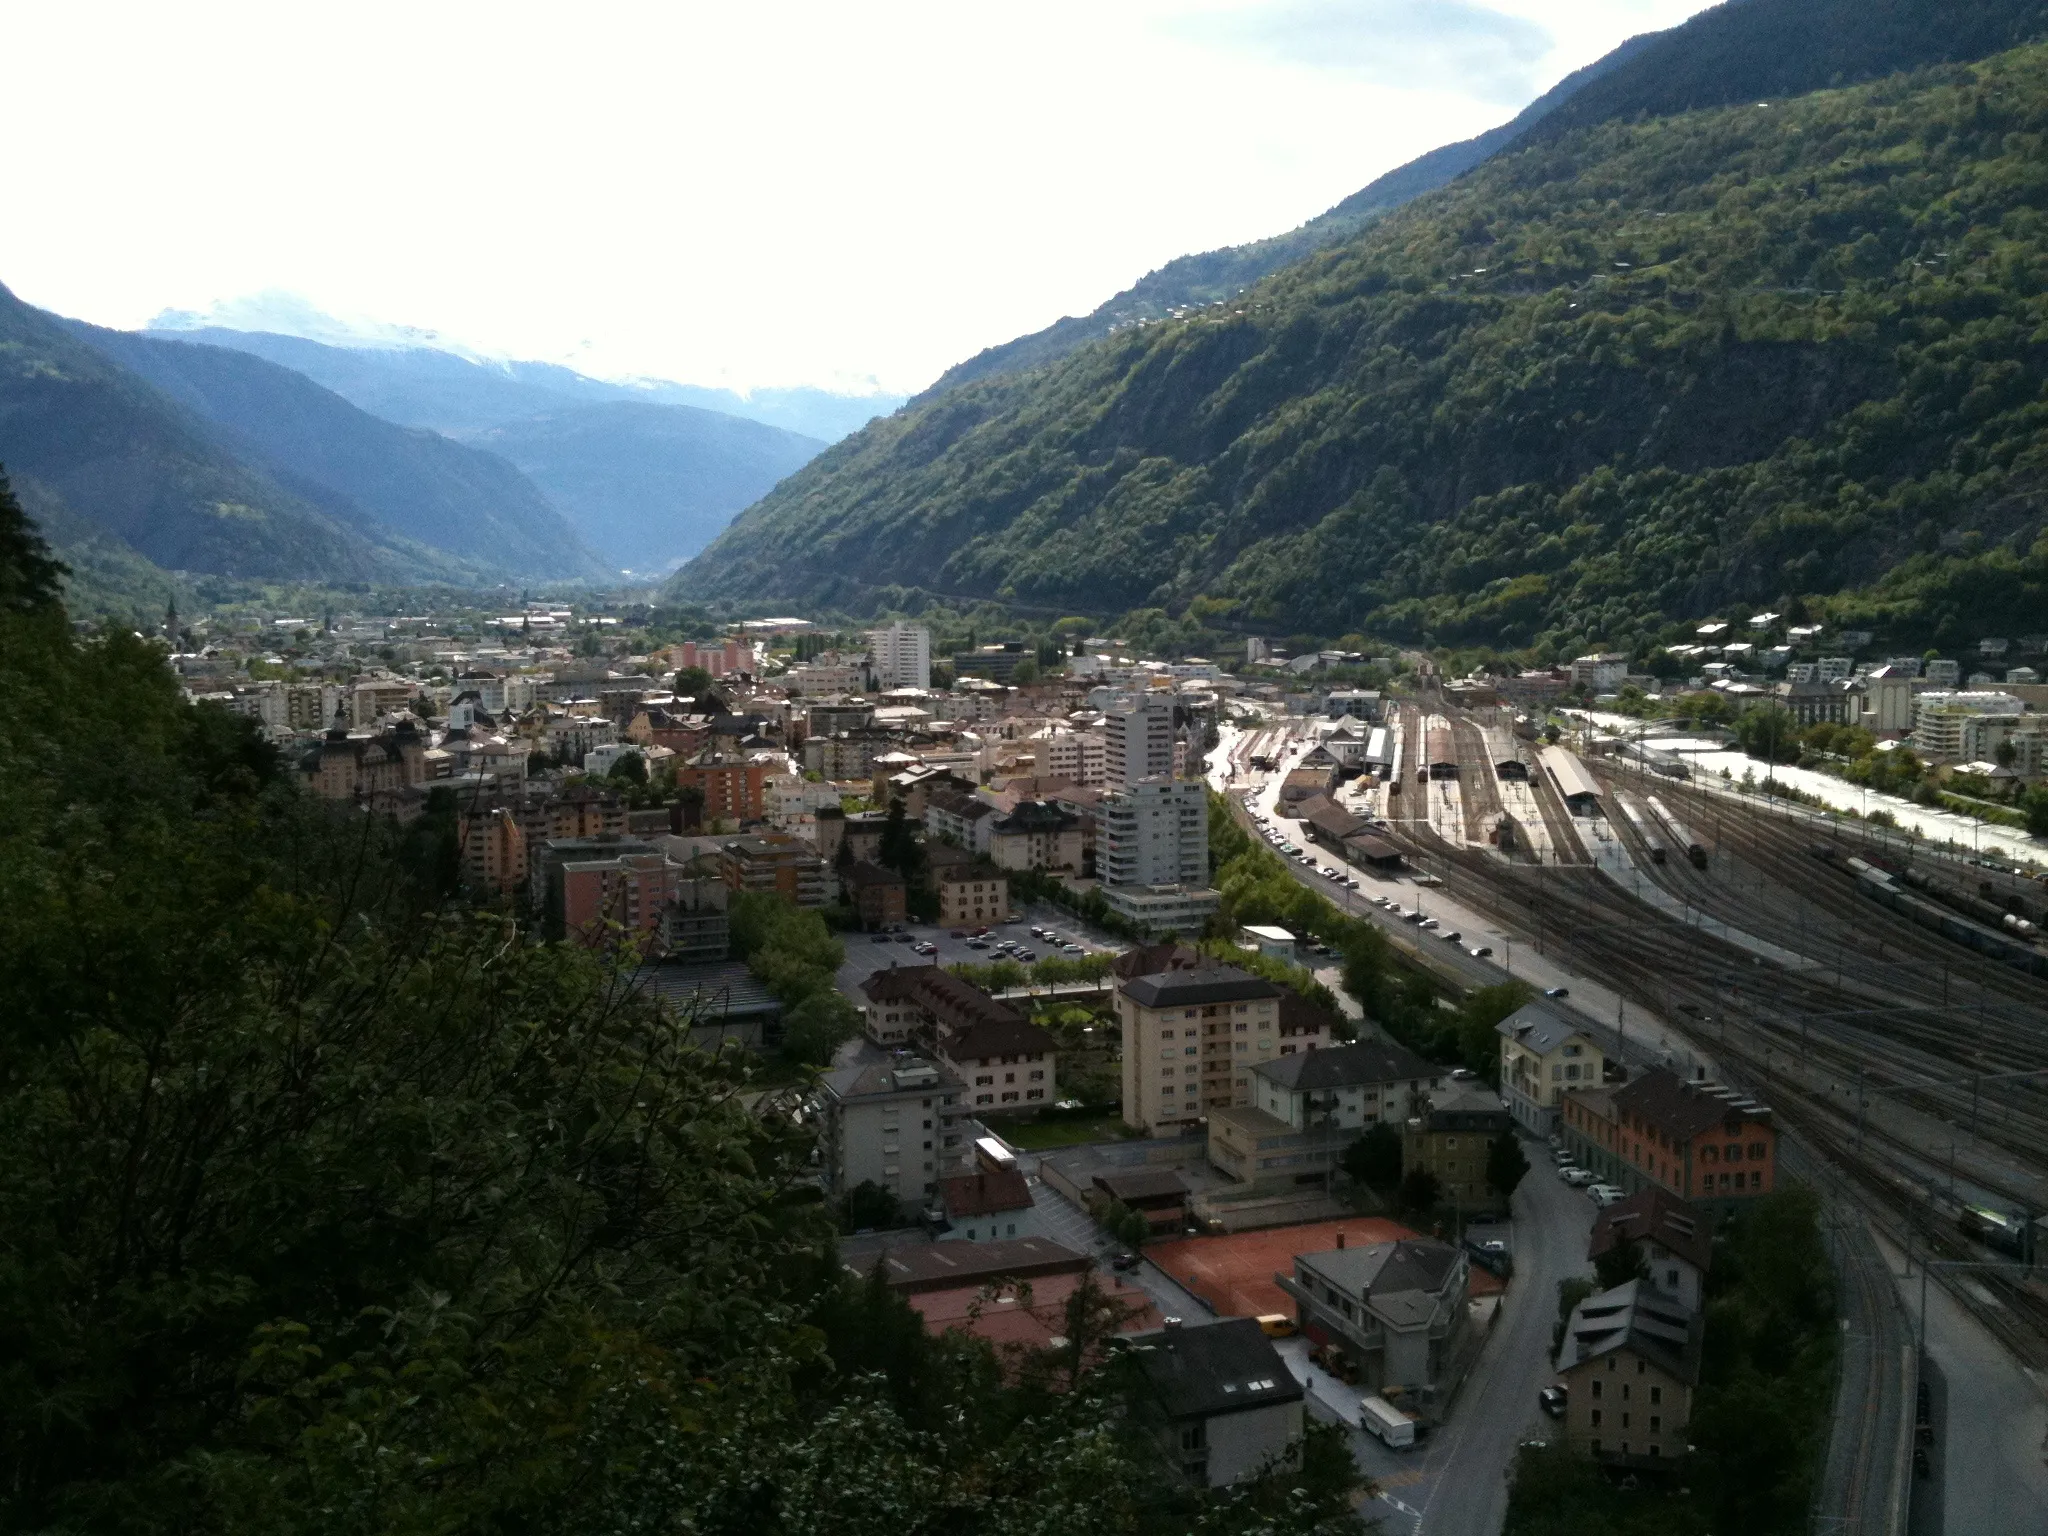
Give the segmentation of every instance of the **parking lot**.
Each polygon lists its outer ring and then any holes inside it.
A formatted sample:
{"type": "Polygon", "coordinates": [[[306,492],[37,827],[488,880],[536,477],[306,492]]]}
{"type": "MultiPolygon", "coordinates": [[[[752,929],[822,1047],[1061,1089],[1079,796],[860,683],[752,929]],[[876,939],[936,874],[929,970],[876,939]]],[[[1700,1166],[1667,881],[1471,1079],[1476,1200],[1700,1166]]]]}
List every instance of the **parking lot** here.
{"type": "Polygon", "coordinates": [[[895,966],[934,964],[946,966],[964,963],[985,966],[1005,957],[995,946],[1009,940],[1021,945],[1033,959],[1077,958],[1033,936],[1031,927],[1051,928],[1063,938],[1078,946],[1084,953],[1118,954],[1123,946],[1106,936],[1092,931],[1066,913],[1048,906],[1028,906],[1015,921],[991,926],[985,938],[978,941],[966,936],[974,932],[913,922],[903,925],[905,932],[882,935],[853,932],[842,935],[847,957],[839,972],[837,985],[850,996],[857,996],[858,986],[877,970],[895,966]],[[922,952],[920,945],[930,945],[931,953],[922,952]]]}

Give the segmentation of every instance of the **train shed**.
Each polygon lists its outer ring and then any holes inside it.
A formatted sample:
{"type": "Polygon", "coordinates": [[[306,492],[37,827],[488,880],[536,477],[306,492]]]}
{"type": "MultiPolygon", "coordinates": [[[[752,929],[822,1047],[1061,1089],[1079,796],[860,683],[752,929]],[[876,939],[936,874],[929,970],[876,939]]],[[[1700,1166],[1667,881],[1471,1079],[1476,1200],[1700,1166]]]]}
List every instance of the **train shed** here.
{"type": "Polygon", "coordinates": [[[1541,762],[1548,776],[1573,816],[1591,816],[1599,813],[1600,791],[1578,757],[1567,750],[1554,746],[1545,746],[1540,751],[1541,762]]]}

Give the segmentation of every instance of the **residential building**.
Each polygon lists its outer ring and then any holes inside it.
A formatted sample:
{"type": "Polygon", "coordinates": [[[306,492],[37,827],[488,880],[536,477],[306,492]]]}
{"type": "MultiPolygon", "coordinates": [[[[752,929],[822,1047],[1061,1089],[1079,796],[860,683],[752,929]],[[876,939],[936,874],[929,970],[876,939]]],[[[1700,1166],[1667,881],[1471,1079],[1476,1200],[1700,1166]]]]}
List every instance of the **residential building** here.
{"type": "Polygon", "coordinates": [[[1036,764],[1038,777],[1061,779],[1082,787],[1099,788],[1105,784],[1107,773],[1106,740],[1100,732],[1050,729],[1036,738],[1036,764]]]}
{"type": "Polygon", "coordinates": [[[1961,680],[1961,666],[1956,660],[1937,658],[1927,660],[1922,675],[1932,689],[1954,689],[1961,680]]]}
{"type": "Polygon", "coordinates": [[[1305,1392],[1254,1318],[1232,1318],[1189,1329],[1170,1318],[1159,1332],[1130,1335],[1123,1343],[1147,1388],[1146,1418],[1182,1477],[1198,1486],[1226,1487],[1296,1455],[1302,1434],[1305,1392]]]}
{"type": "Polygon", "coordinates": [[[1589,689],[1596,694],[1613,692],[1619,688],[1627,675],[1628,657],[1622,653],[1599,653],[1579,656],[1569,665],[1572,687],[1582,690],[1589,689]]]}
{"type": "Polygon", "coordinates": [[[473,891],[510,893],[525,883],[528,872],[527,840],[516,816],[504,806],[466,807],[457,817],[458,852],[463,884],[473,891]]]}
{"type": "Polygon", "coordinates": [[[883,690],[905,688],[929,689],[931,685],[931,636],[928,627],[897,621],[886,627],[868,632],[870,656],[877,681],[883,690]]]}
{"type": "Polygon", "coordinates": [[[1842,683],[1786,682],[1775,685],[1772,691],[1773,701],[1790,715],[1797,726],[1806,727],[1821,723],[1840,724],[1856,724],[1861,714],[1859,698],[1842,683]]]}
{"type": "Polygon", "coordinates": [[[1604,1054],[1589,1036],[1543,1004],[1531,1002],[1496,1026],[1501,1055],[1501,1093],[1516,1121],[1538,1134],[1547,1135],[1557,1128],[1560,1102],[1567,1089],[1601,1085],[1604,1077],[1604,1054]]]}
{"type": "Polygon", "coordinates": [[[1121,1030],[1123,1120],[1149,1134],[1169,1134],[1209,1112],[1249,1100],[1250,1042],[1257,1040],[1272,1049],[1282,988],[1234,967],[1216,966],[1172,970],[1122,981],[1116,990],[1116,1009],[1121,1030]],[[1247,1077],[1241,1092],[1237,1081],[1241,1072],[1247,1077]],[[1237,1045],[1246,1045],[1242,1067],[1237,1045]]]}
{"type": "Polygon", "coordinates": [[[1566,1095],[1558,1128],[1566,1145],[1583,1165],[1630,1193],[1655,1185],[1680,1198],[1710,1207],[1757,1198],[1775,1189],[1777,1135],[1771,1110],[1737,1091],[1717,1083],[1684,1080],[1662,1068],[1649,1068],[1619,1088],[1566,1095]]]}
{"type": "Polygon", "coordinates": [[[1101,886],[1100,890],[1108,907],[1123,919],[1155,933],[1200,933],[1221,906],[1221,894],[1214,889],[1175,884],[1154,886],[1101,886]]]}
{"type": "Polygon", "coordinates": [[[1587,1260],[1597,1260],[1623,1243],[1633,1243],[1641,1257],[1645,1273],[1656,1289],[1678,1301],[1688,1312],[1703,1312],[1705,1278],[1713,1260],[1713,1225],[1708,1215],[1656,1186],[1649,1186],[1620,1202],[1602,1209],[1596,1218],[1588,1247],[1587,1260]]]}
{"type": "Polygon", "coordinates": [[[1423,1170],[1437,1179],[1440,1199],[1462,1212],[1504,1208],[1508,1200],[1488,1183],[1487,1172],[1492,1143],[1501,1135],[1512,1134],[1513,1120],[1502,1098],[1475,1080],[1455,1080],[1432,1091],[1420,1113],[1410,1118],[1402,1129],[1403,1173],[1423,1170]]]}
{"type": "Polygon", "coordinates": [[[1686,1455],[1692,1395],[1699,1379],[1703,1328],[1700,1316],[1641,1280],[1581,1300],[1568,1321],[1556,1367],[1568,1390],[1563,1429],[1568,1444],[1578,1452],[1617,1467],[1652,1470],[1686,1455]]]}
{"type": "Polygon", "coordinates": [[[1104,775],[1108,786],[1129,788],[1154,778],[1171,777],[1175,770],[1175,737],[1173,704],[1167,699],[1142,696],[1119,701],[1105,712],[1102,726],[1105,746],[1104,775]]]}
{"type": "Polygon", "coordinates": [[[824,1124],[821,1145],[826,1192],[837,1199],[864,1183],[889,1191],[907,1212],[929,1207],[942,1179],[960,1162],[961,1082],[941,1067],[915,1057],[898,1057],[890,1061],[852,1065],[826,1073],[821,1080],[824,1124]]]}
{"type": "Polygon", "coordinates": [[[1015,1168],[997,1168],[978,1164],[973,1171],[941,1178],[935,1210],[943,1213],[950,1237],[971,1242],[991,1242],[1052,1235],[1044,1230],[1036,1214],[1032,1194],[1025,1176],[1015,1168]]]}
{"type": "Polygon", "coordinates": [[[1913,662],[1908,666],[1890,663],[1879,666],[1855,680],[1853,685],[1860,707],[1850,721],[1881,737],[1895,737],[1913,730],[1915,699],[1919,678],[1919,663],[1913,662]]]}
{"type": "Polygon", "coordinates": [[[828,865],[836,864],[843,846],[849,850],[851,859],[878,861],[883,833],[887,825],[887,812],[859,812],[850,814],[834,806],[820,808],[816,814],[816,839],[819,856],[828,865]]]}
{"type": "Polygon", "coordinates": [[[1470,1324],[1468,1301],[1469,1261],[1461,1249],[1431,1238],[1409,1238],[1391,1242],[1345,1245],[1341,1233],[1339,1248],[1296,1256],[1292,1273],[1275,1275],[1276,1282],[1296,1303],[1301,1331],[1313,1342],[1341,1355],[1360,1385],[1379,1396],[1394,1390],[1405,1404],[1427,1413],[1447,1402],[1478,1343],[1470,1324]]]}
{"type": "Polygon", "coordinates": [[[1206,787],[1200,780],[1154,779],[1105,792],[1099,807],[1098,865],[1105,885],[1155,887],[1176,885],[1200,889],[1209,879],[1206,787]]]}
{"type": "Polygon", "coordinates": [[[1084,858],[1084,833],[1081,818],[1048,801],[1024,801],[1006,815],[998,816],[986,826],[987,857],[996,865],[1009,870],[1061,870],[1079,873],[1084,858]]]}
{"type": "Polygon", "coordinates": [[[350,721],[357,727],[370,727],[385,716],[406,711],[420,691],[418,685],[411,680],[386,676],[358,681],[349,690],[350,721]]]}
{"type": "Polygon", "coordinates": [[[721,641],[685,641],[673,653],[678,669],[701,669],[714,679],[742,673],[751,674],[755,666],[753,650],[749,642],[731,638],[721,641]]]}
{"type": "MultiPolygon", "coordinates": [[[[960,1239],[889,1248],[875,1264],[888,1288],[908,1297],[967,1287],[980,1289],[1000,1280],[1038,1280],[1059,1277],[1078,1279],[1094,1268],[1089,1256],[1044,1237],[1024,1237],[992,1241],[960,1239]]],[[[869,1271],[849,1265],[863,1279],[869,1271]]]]}
{"type": "Polygon", "coordinates": [[[619,731],[617,723],[602,715],[579,713],[549,714],[541,730],[542,748],[561,761],[580,763],[593,751],[618,741],[619,731]]]}
{"type": "Polygon", "coordinates": [[[365,803],[394,802],[406,789],[426,781],[426,740],[411,717],[405,716],[379,733],[358,735],[339,725],[328,731],[319,743],[300,757],[299,770],[311,792],[322,799],[365,803]]]}
{"type": "Polygon", "coordinates": [[[1113,1169],[1096,1173],[1091,1180],[1093,1194],[1090,1203],[1115,1201],[1145,1218],[1153,1236],[1179,1234],[1186,1224],[1190,1190],[1180,1173],[1169,1167],[1135,1167],[1113,1169]]]}
{"type": "MultiPolygon", "coordinates": [[[[1290,1042],[1279,1045],[1280,1054],[1255,1062],[1246,1078],[1250,1097],[1235,1105],[1208,1111],[1208,1159],[1226,1177],[1252,1186],[1277,1188],[1326,1182],[1351,1142],[1365,1129],[1380,1122],[1400,1126],[1439,1079],[1439,1070],[1392,1042],[1365,1042],[1299,1051],[1290,1042]]],[[[1281,1012],[1283,1020],[1291,993],[1284,994],[1281,1012]]]]}
{"type": "Polygon", "coordinates": [[[1912,741],[1915,750],[1925,759],[1942,763],[1972,760],[1965,737],[1976,717],[1997,716],[2016,723],[2025,706],[2018,697],[2001,691],[1987,690],[1956,691],[1936,689],[1921,693],[1916,698],[1912,741]]]}
{"type": "Polygon", "coordinates": [[[1841,682],[1851,677],[1853,670],[1853,658],[1844,656],[1837,657],[1823,657],[1819,659],[1816,671],[1816,680],[1823,684],[1841,682]]]}
{"type": "Polygon", "coordinates": [[[676,769],[675,781],[679,790],[697,789],[703,793],[703,815],[707,822],[749,823],[767,819],[766,779],[785,764],[765,755],[750,757],[737,751],[708,748],[676,769]]]}
{"type": "Polygon", "coordinates": [[[897,871],[863,860],[857,860],[841,873],[841,883],[849,903],[854,909],[862,926],[871,931],[904,923],[907,918],[907,882],[897,871]]]}
{"type": "Polygon", "coordinates": [[[731,890],[773,891],[797,906],[822,907],[831,904],[831,885],[827,872],[813,845],[786,833],[768,832],[731,839],[720,846],[719,864],[722,877],[731,890]]]}
{"type": "Polygon", "coordinates": [[[608,947],[617,941],[647,951],[660,930],[664,911],[674,899],[682,868],[660,851],[612,852],[602,857],[551,861],[547,912],[550,936],[569,939],[587,948],[608,947]]]}
{"type": "Polygon", "coordinates": [[[658,951],[665,960],[675,964],[711,964],[725,961],[730,953],[729,890],[721,878],[685,875],[676,879],[669,901],[660,915],[658,951]]]}
{"type": "Polygon", "coordinates": [[[930,880],[939,901],[938,923],[947,928],[981,926],[1004,921],[1010,912],[1009,879],[998,866],[961,852],[957,858],[938,858],[939,847],[928,848],[930,880]]]}
{"type": "Polygon", "coordinates": [[[978,1115],[1039,1109],[1057,1100],[1057,1041],[1018,1010],[937,965],[891,966],[870,976],[861,989],[867,1001],[864,1030],[876,1044],[891,1047],[914,1042],[958,1076],[967,1092],[963,1101],[978,1115]]]}

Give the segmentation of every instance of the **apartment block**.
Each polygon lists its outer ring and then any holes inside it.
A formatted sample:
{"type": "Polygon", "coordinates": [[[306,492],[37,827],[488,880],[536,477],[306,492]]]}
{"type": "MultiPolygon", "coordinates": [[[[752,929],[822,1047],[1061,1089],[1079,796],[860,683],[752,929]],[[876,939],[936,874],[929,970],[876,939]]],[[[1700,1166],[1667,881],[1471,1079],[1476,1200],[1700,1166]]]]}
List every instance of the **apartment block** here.
{"type": "Polygon", "coordinates": [[[1281,987],[1231,966],[1215,966],[1173,970],[1124,980],[1115,993],[1122,1045],[1123,1120],[1149,1134],[1169,1134],[1212,1111],[1250,1102],[1253,1047],[1258,1044],[1260,1057],[1276,1054],[1281,987]]]}
{"type": "Polygon", "coordinates": [[[955,1076],[932,1063],[913,1056],[841,1068],[823,1075],[823,1171],[827,1193],[839,1199],[861,1184],[873,1184],[893,1194],[906,1211],[929,1207],[943,1179],[961,1163],[961,1084],[955,1076]]]}

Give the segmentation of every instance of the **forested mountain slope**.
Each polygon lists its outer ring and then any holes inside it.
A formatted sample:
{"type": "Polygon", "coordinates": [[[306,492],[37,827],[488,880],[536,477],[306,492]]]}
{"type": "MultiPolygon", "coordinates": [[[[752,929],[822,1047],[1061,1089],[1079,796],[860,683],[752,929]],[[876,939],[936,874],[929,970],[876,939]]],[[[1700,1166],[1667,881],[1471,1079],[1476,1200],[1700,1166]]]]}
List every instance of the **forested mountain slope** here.
{"type": "Polygon", "coordinates": [[[238,350],[66,322],[74,334],[219,427],[243,459],[261,464],[286,485],[311,487],[347,499],[391,531],[510,575],[549,578],[599,577],[610,573],[546,496],[507,460],[424,429],[397,426],[362,410],[299,373],[238,350]]]}
{"type": "Polygon", "coordinates": [[[1801,94],[1863,81],[1928,64],[1973,60],[2016,46],[2048,30],[2048,0],[1985,0],[1961,6],[1950,0],[1727,0],[1681,26],[1634,37],[1561,81],[1508,122],[1474,138],[1440,147],[1386,174],[1294,231],[1250,244],[1174,259],[1083,317],[1065,317],[1040,331],[988,349],[949,370],[920,400],[972,379],[1041,366],[1124,325],[1227,299],[1255,281],[1357,233],[1373,219],[1453,180],[1521,139],[1549,137],[1602,122],[1801,94]]]}
{"type": "Polygon", "coordinates": [[[409,554],[389,547],[350,519],[354,509],[316,504],[223,449],[206,422],[74,336],[58,321],[0,289],[0,460],[32,512],[59,506],[161,566],[234,575],[341,580],[396,579],[414,570],[409,554]]]}
{"type": "Polygon", "coordinates": [[[1863,587],[1908,562],[1874,598],[1902,625],[2013,624],[2048,558],[2042,533],[2048,268],[2048,49],[2037,48],[1788,101],[1583,129],[1511,152],[1220,308],[1115,335],[1034,373],[967,385],[839,444],[749,512],[677,578],[677,592],[861,604],[900,586],[1097,612],[1195,601],[1250,628],[1514,643],[1623,642],[1723,605],[1863,587]],[[1952,561],[1970,562],[1969,613],[1943,584],[1952,561]]]}

